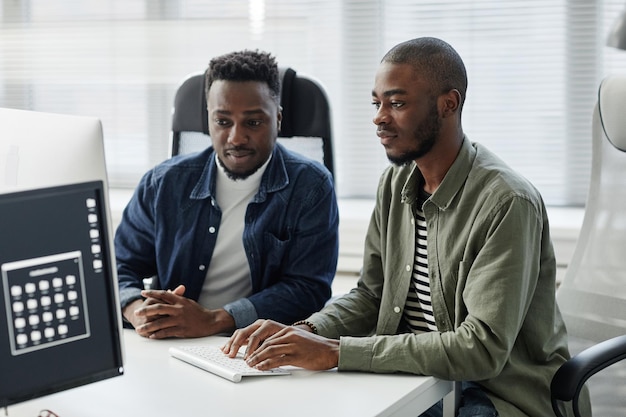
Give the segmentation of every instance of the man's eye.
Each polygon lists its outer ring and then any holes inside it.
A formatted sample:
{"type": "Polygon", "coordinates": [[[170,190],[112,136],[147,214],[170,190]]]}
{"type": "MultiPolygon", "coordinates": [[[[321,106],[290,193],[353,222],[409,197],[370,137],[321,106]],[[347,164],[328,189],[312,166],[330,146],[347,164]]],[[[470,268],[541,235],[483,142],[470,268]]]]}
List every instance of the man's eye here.
{"type": "Polygon", "coordinates": [[[261,120],[252,120],[248,121],[248,123],[249,125],[254,127],[259,126],[262,124],[261,120]]]}
{"type": "Polygon", "coordinates": [[[224,126],[228,124],[228,121],[224,119],[215,119],[214,122],[215,124],[220,126],[224,126]]]}
{"type": "Polygon", "coordinates": [[[381,104],[382,103],[377,102],[373,102],[371,103],[374,107],[374,108],[378,110],[380,108],[381,104]]]}
{"type": "Polygon", "coordinates": [[[394,108],[399,108],[403,106],[405,104],[401,102],[392,102],[391,105],[394,108]]]}

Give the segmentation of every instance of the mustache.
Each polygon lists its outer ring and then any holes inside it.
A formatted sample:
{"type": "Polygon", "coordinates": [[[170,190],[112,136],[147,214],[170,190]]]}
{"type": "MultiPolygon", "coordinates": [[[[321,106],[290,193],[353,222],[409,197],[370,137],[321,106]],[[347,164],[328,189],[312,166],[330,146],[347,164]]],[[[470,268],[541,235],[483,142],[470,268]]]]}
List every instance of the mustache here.
{"type": "Polygon", "coordinates": [[[224,148],[224,151],[227,152],[232,152],[249,151],[253,151],[253,149],[243,146],[234,146],[232,147],[224,148]]]}

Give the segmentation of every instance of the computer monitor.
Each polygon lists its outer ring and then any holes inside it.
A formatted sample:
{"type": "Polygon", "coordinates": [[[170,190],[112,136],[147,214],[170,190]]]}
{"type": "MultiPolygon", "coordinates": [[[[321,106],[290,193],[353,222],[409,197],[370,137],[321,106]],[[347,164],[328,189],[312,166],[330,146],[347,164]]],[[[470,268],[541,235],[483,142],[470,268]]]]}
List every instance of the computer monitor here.
{"type": "MultiPolygon", "coordinates": [[[[0,108],[0,197],[13,199],[5,194],[32,189],[31,199],[25,201],[38,201],[45,206],[50,196],[46,188],[94,181],[100,183],[100,191],[94,190],[98,204],[93,210],[98,211],[99,243],[103,266],[94,278],[99,277],[101,288],[108,290],[99,294],[89,292],[90,285],[85,287],[89,319],[88,333],[76,333],[82,336],[63,336],[64,342],[54,345],[54,338],[46,340],[46,350],[22,345],[16,339],[11,342],[9,331],[9,318],[2,318],[8,313],[4,292],[0,293],[0,311],[7,313],[0,315],[0,344],[0,407],[122,373],[121,322],[117,292],[117,280],[112,239],[112,225],[110,211],[102,125],[98,118],[12,109],[0,108]],[[59,364],[56,368],[44,367],[39,374],[30,372],[43,362],[42,358],[53,359],[59,364]],[[84,360],[103,365],[106,361],[105,370],[79,366],[84,360]],[[92,345],[93,341],[107,339],[106,343],[92,345]],[[23,379],[13,377],[17,372],[25,373],[23,379]],[[105,357],[104,363],[100,357],[104,349],[109,352],[105,357]],[[15,367],[16,362],[23,367],[7,370],[7,366],[15,367]],[[75,347],[79,355],[69,355],[75,347]],[[45,197],[37,197],[41,192],[45,197]]],[[[37,213],[44,216],[35,223],[45,227],[33,241],[36,245],[24,245],[22,253],[5,252],[4,247],[12,247],[17,238],[3,229],[12,221],[5,217],[0,217],[0,264],[8,263],[0,279],[13,279],[23,268],[34,268],[38,262],[79,262],[75,256],[80,251],[80,262],[84,267],[87,254],[87,247],[43,254],[33,251],[37,246],[44,253],[43,245],[51,245],[61,237],[63,241],[77,237],[78,220],[64,217],[47,207],[37,213]],[[64,230],[60,234],[48,233],[48,229],[57,231],[64,230]],[[19,258],[32,260],[21,264],[19,258]],[[13,259],[8,259],[8,253],[13,253],[13,259]],[[56,225],[51,219],[59,220],[56,225]],[[39,242],[44,237],[49,240],[39,242]]],[[[13,337],[25,339],[12,328],[13,337]]],[[[18,217],[15,223],[28,227],[18,217]]],[[[91,271],[85,270],[85,277],[91,276],[91,271]]],[[[39,342],[36,346],[43,346],[45,342],[39,342]]]]}
{"type": "Polygon", "coordinates": [[[94,117],[79,116],[11,109],[0,108],[0,192],[13,191],[97,180],[102,180],[107,187],[107,177],[101,120],[94,117]]]}
{"type": "Polygon", "coordinates": [[[117,294],[117,285],[110,239],[104,181],[98,180],[67,185],[0,194],[0,309],[3,313],[0,318],[0,409],[9,405],[123,374],[123,357],[120,334],[121,324],[117,294]]]}

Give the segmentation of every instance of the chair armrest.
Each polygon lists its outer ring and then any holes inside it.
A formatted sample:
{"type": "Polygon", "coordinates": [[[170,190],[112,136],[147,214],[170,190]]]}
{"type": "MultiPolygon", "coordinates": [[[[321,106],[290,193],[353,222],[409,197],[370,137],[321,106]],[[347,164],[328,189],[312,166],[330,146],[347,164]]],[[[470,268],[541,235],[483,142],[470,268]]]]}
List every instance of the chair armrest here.
{"type": "Polygon", "coordinates": [[[559,414],[556,408],[556,400],[563,401],[574,401],[574,407],[577,411],[578,396],[584,384],[591,376],[613,364],[626,358],[626,335],[622,335],[602,342],[592,346],[584,350],[564,363],[557,371],[554,376],[551,383],[551,392],[552,402],[555,413],[559,414]]]}

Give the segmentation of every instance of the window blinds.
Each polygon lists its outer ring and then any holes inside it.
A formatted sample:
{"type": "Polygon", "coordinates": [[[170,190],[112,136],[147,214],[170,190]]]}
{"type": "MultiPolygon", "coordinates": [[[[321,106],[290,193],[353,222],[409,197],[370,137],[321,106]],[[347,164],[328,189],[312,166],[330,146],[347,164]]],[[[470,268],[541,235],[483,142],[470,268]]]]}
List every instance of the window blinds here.
{"type": "Polygon", "coordinates": [[[371,88],[379,60],[390,47],[414,36],[437,36],[451,43],[466,61],[469,78],[468,96],[463,115],[465,132],[471,140],[482,142],[533,182],[551,205],[584,205],[590,168],[591,115],[599,82],[607,74],[626,70],[626,52],[603,46],[609,29],[624,7],[622,0],[430,0],[415,1],[397,0],[235,0],[227,2],[212,0],[71,0],[19,2],[0,0],[0,106],[94,116],[103,120],[108,169],[112,187],[134,187],[142,173],[168,156],[171,109],[176,88],[188,74],[204,70],[212,56],[238,49],[260,49],[272,52],[280,63],[317,78],[326,88],[332,104],[338,193],[340,197],[373,197],[380,173],[388,164],[372,123],[371,88]]]}

